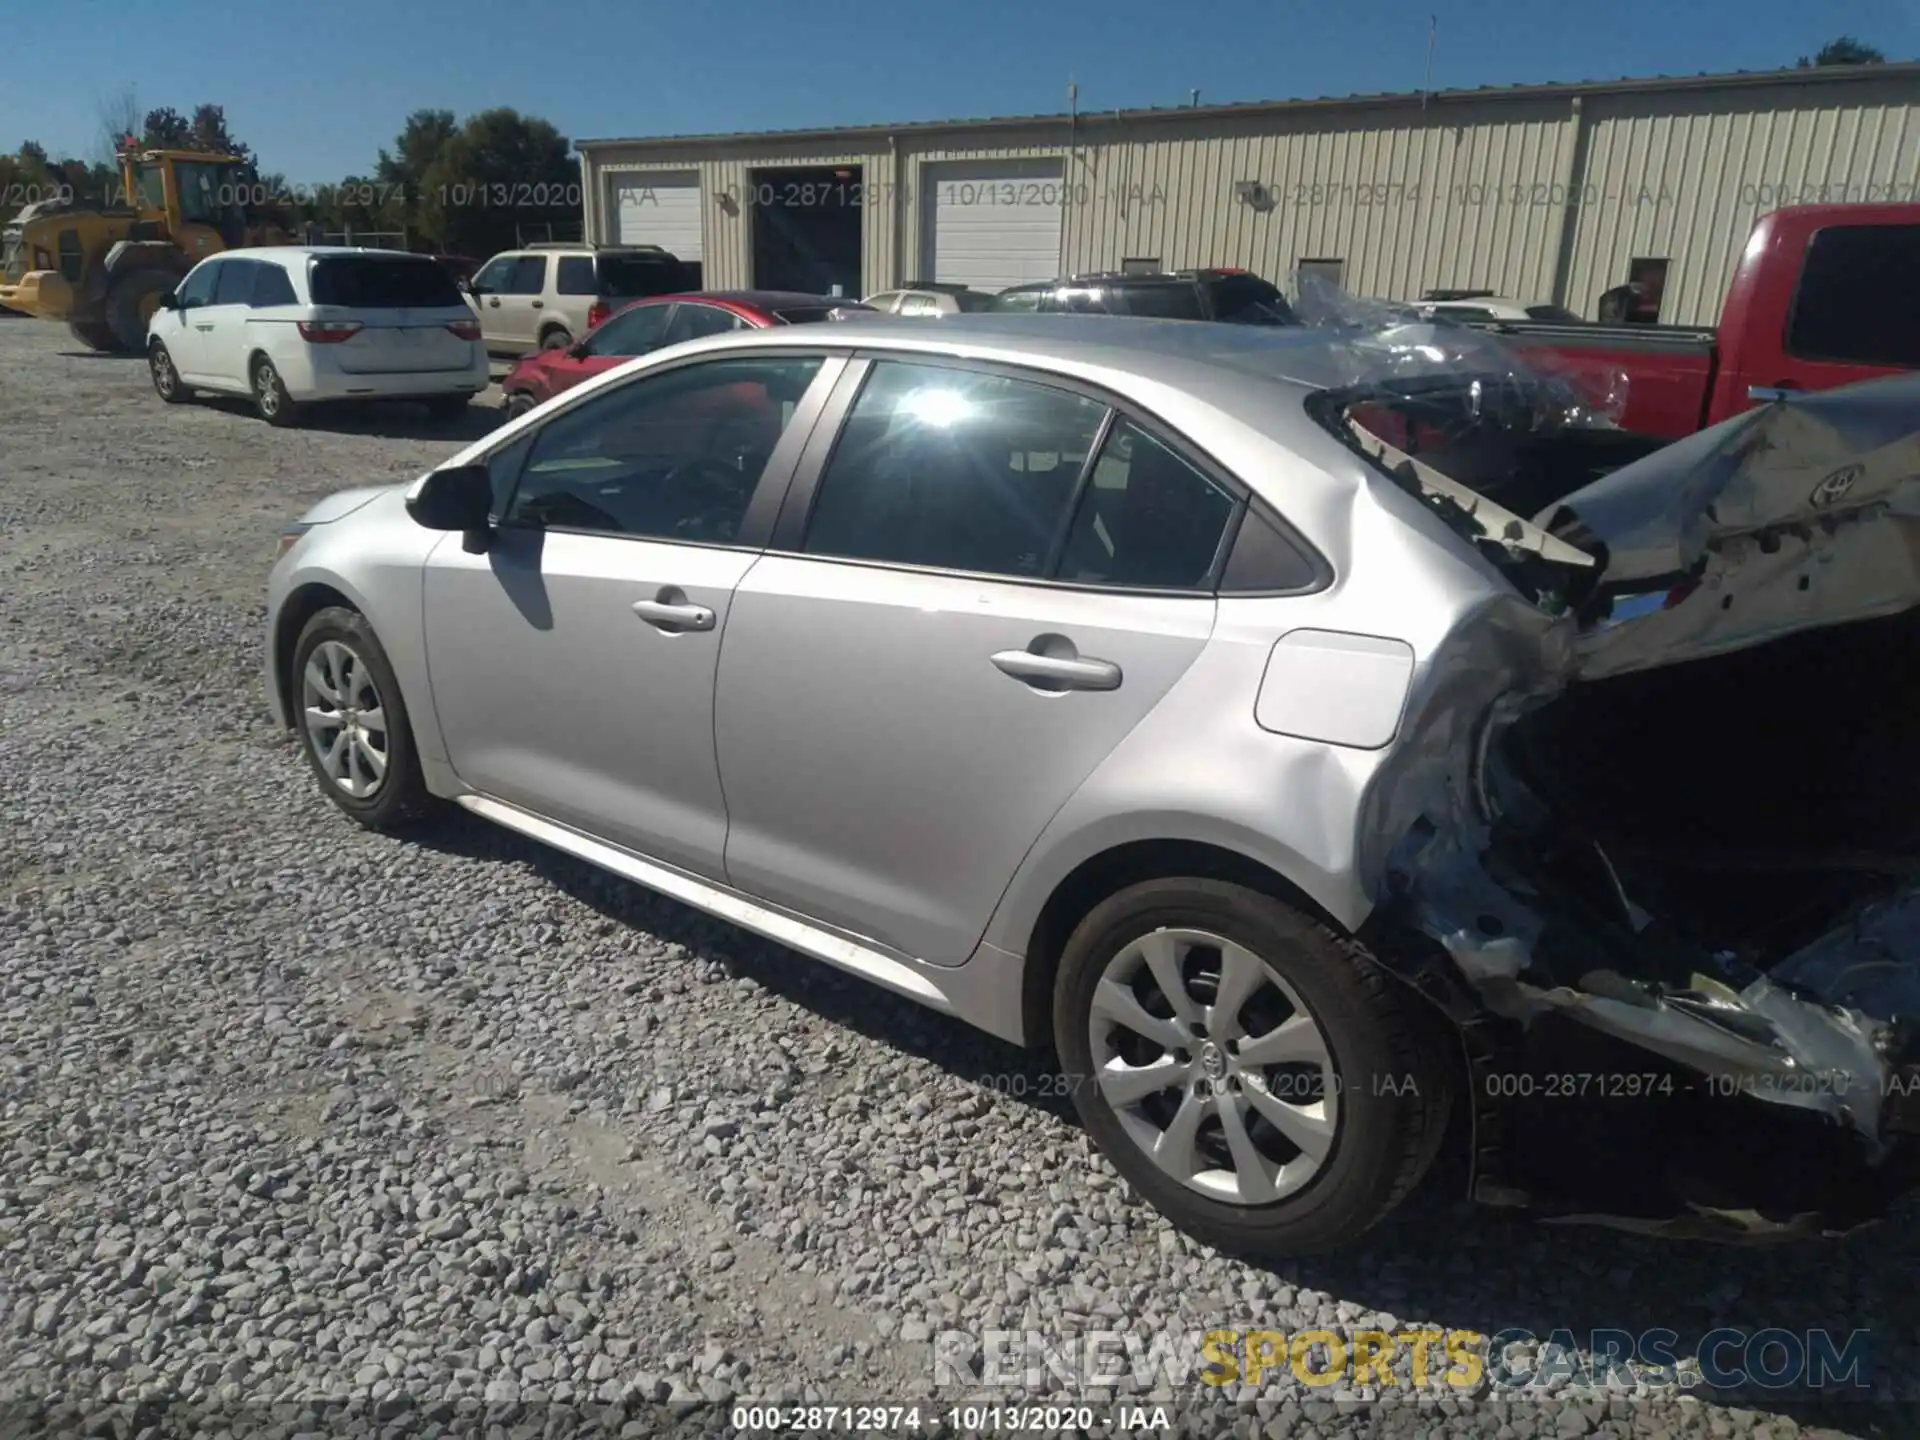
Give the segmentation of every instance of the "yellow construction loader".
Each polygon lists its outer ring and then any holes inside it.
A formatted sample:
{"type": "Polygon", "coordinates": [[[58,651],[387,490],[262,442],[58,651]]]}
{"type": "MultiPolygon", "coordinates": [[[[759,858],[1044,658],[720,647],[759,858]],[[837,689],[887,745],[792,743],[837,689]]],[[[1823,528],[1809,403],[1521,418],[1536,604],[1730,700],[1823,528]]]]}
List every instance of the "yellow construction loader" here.
{"type": "Polygon", "coordinates": [[[177,150],[137,150],[130,146],[120,151],[121,186],[103,207],[54,198],[24,207],[0,236],[0,306],[64,323],[81,343],[100,351],[137,351],[144,348],[147,324],[161,300],[200,259],[227,248],[295,243],[295,236],[282,223],[249,163],[242,157],[177,150]]]}

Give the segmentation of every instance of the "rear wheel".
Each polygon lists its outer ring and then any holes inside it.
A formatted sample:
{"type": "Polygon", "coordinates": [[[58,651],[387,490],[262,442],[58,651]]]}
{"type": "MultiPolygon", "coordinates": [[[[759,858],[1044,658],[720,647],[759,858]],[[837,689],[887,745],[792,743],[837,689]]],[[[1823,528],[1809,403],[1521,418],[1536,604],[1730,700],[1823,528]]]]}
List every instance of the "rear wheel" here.
{"type": "Polygon", "coordinates": [[[571,334],[564,328],[556,326],[543,331],[540,338],[540,348],[544,351],[562,350],[567,348],[573,343],[571,334]]]}
{"type": "Polygon", "coordinates": [[[291,426],[299,420],[300,408],[291,398],[270,359],[264,356],[256,356],[250,369],[251,388],[257,412],[271,425],[279,427],[291,426]]]}
{"type": "Polygon", "coordinates": [[[118,353],[122,349],[112,329],[103,321],[68,321],[68,329],[74,339],[91,350],[106,353],[118,353]]]}
{"type": "Polygon", "coordinates": [[[151,378],[156,392],[164,402],[171,404],[182,403],[191,398],[190,393],[180,378],[165,344],[155,339],[148,348],[148,355],[151,378]]]}
{"type": "Polygon", "coordinates": [[[164,271],[145,269],[130,272],[117,279],[107,297],[106,316],[108,325],[120,348],[137,353],[145,346],[150,320],[159,307],[160,298],[175,288],[175,277],[164,271]]]}
{"type": "Polygon", "coordinates": [[[330,607],[315,614],[303,628],[292,657],[290,693],[304,753],[322,788],[333,802],[362,825],[374,829],[389,829],[416,818],[427,808],[429,798],[413,746],[408,717],[390,661],[364,615],[344,607],[330,607]]]}
{"type": "Polygon", "coordinates": [[[1307,915],[1257,891],[1220,881],[1177,877],[1135,885],[1099,904],[1076,929],[1062,953],[1053,1006],[1056,1044],[1086,1128],[1122,1175],[1178,1227],[1219,1249],[1270,1257],[1310,1253],[1350,1244],[1410,1193],[1432,1160],[1452,1104],[1453,1074],[1429,1016],[1362,949],[1307,915]]]}

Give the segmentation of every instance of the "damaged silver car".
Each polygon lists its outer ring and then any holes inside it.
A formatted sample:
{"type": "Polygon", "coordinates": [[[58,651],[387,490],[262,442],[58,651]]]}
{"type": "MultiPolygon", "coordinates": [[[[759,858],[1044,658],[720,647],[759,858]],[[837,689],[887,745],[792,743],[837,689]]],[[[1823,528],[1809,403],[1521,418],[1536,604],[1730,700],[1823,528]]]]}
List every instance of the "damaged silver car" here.
{"type": "Polygon", "coordinates": [[[1279,1255],[1349,1243],[1405,1199],[1456,1135],[1481,1199],[1661,1231],[1747,1236],[1844,1229],[1913,1187],[1920,919],[1914,603],[1920,599],[1920,376],[1774,403],[1675,446],[1620,432],[1617,377],[1540,374],[1484,333],[1375,315],[1273,329],[1106,318],[962,316],[928,329],[871,322],[716,337],[658,351],[516,419],[414,484],[331,496],[288,531],[268,588],[267,692],[331,802],[365,826],[397,827],[444,801],[1012,1041],[1055,1051],[1091,1136],[1141,1193],[1189,1232],[1220,1246],[1279,1255]]]}

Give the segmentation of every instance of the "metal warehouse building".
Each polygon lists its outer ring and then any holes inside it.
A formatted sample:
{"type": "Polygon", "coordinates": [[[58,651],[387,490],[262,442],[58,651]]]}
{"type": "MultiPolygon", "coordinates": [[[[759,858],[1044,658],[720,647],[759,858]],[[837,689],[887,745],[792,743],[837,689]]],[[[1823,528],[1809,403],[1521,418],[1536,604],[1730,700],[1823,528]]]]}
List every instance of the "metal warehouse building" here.
{"type": "Polygon", "coordinates": [[[1630,278],[1652,281],[1664,323],[1712,323],[1752,220],[1786,203],[1920,199],[1920,63],[1769,72],[761,133],[580,141],[589,241],[657,243],[702,266],[706,287],[763,286],[867,295],[918,278],[990,288],[1088,270],[1242,266],[1285,284],[1300,267],[1319,268],[1358,294],[1410,299],[1434,287],[1482,289],[1592,315],[1599,293],[1630,278]]]}

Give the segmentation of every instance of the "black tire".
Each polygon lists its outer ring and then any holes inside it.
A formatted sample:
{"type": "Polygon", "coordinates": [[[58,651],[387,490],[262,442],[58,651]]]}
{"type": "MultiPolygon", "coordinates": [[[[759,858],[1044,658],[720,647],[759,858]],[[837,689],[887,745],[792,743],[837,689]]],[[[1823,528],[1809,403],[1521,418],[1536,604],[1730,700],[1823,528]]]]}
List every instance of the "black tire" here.
{"type": "MultiPolygon", "coordinates": [[[[432,808],[419,763],[403,698],[388,657],[364,615],[344,607],[330,607],[318,612],[304,625],[291,656],[288,691],[295,730],[307,762],[321,788],[340,809],[369,830],[391,830],[416,820],[432,808]],[[330,771],[313,727],[306,722],[306,673],[318,650],[329,645],[344,647],[365,670],[383,717],[385,768],[376,785],[363,795],[350,794],[330,771]]],[[[348,757],[364,776],[369,771],[357,757],[348,757]]],[[[322,662],[323,678],[328,671],[332,651],[322,662]]]]}
{"type": "Polygon", "coordinates": [[[469,407],[470,396],[462,394],[450,396],[437,396],[427,399],[424,403],[428,416],[434,422],[447,422],[456,420],[465,415],[469,407]]]}
{"type": "Polygon", "coordinates": [[[521,391],[507,392],[503,405],[504,415],[510,420],[526,413],[536,406],[538,402],[533,396],[521,391]]]}
{"type": "Polygon", "coordinates": [[[1452,1108],[1455,1075],[1438,1023],[1421,1001],[1375,963],[1361,946],[1300,911],[1244,886],[1206,878],[1170,878],[1133,885],[1096,906],[1076,928],[1062,952],[1054,993],[1054,1036],[1062,1067],[1088,1132],[1123,1176],[1177,1227],[1218,1250],[1269,1259],[1328,1251],[1354,1242],[1412,1192],[1434,1159],[1452,1108]],[[1095,989],[1110,962],[1131,943],[1160,928],[1204,930],[1252,951],[1299,996],[1325,1042],[1338,1081],[1339,1115],[1329,1152],[1304,1187],[1268,1204],[1242,1204],[1205,1195],[1157,1167],[1090,1078],[1094,1068],[1089,1030],[1095,989]]]}
{"type": "Polygon", "coordinates": [[[120,348],[136,354],[145,348],[152,311],[146,302],[155,300],[175,287],[176,278],[166,271],[139,268],[115,280],[106,300],[106,321],[120,348]]]}
{"type": "Polygon", "coordinates": [[[181,379],[164,344],[156,339],[148,348],[150,376],[157,394],[167,404],[180,404],[189,401],[193,395],[181,379]]]}
{"type": "Polygon", "coordinates": [[[263,355],[254,357],[249,366],[251,388],[256,411],[268,424],[278,427],[289,427],[297,424],[301,417],[301,407],[291,398],[270,359],[263,355]]]}
{"type": "Polygon", "coordinates": [[[110,327],[103,321],[68,321],[68,328],[71,336],[81,344],[92,350],[103,353],[122,353],[122,348],[110,327]]]}
{"type": "Polygon", "coordinates": [[[543,331],[540,336],[539,347],[542,351],[564,350],[573,344],[573,339],[569,331],[563,327],[555,326],[543,331]]]}

